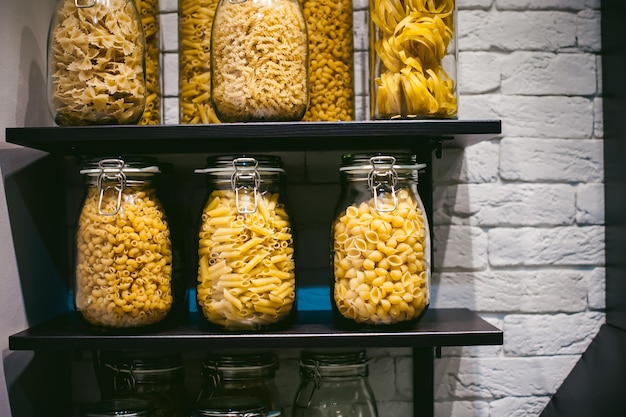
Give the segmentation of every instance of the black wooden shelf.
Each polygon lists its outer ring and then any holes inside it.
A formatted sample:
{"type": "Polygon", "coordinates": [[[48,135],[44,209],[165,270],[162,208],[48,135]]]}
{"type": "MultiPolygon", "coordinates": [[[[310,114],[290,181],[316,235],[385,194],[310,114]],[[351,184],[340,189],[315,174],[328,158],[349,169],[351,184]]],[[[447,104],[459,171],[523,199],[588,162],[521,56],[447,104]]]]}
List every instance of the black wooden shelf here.
{"type": "Polygon", "coordinates": [[[200,125],[112,126],[66,127],[33,127],[7,128],[6,133],[7,142],[58,154],[100,154],[105,148],[108,153],[151,153],[227,152],[238,151],[254,152],[263,151],[376,150],[412,149],[435,145],[441,142],[443,147],[465,147],[491,138],[501,133],[501,120],[381,120],[377,121],[334,122],[265,122],[200,125]]]}
{"type": "Polygon", "coordinates": [[[193,318],[186,324],[153,333],[101,331],[91,328],[73,312],[32,327],[9,337],[9,349],[14,350],[42,350],[145,349],[181,350],[198,349],[226,349],[242,347],[269,348],[329,348],[361,346],[366,347],[419,347],[497,345],[503,344],[503,332],[467,309],[429,309],[418,321],[407,328],[398,329],[388,328],[357,330],[342,330],[334,326],[330,311],[300,311],[297,323],[285,330],[270,332],[212,332],[198,324],[197,318],[193,318]]]}

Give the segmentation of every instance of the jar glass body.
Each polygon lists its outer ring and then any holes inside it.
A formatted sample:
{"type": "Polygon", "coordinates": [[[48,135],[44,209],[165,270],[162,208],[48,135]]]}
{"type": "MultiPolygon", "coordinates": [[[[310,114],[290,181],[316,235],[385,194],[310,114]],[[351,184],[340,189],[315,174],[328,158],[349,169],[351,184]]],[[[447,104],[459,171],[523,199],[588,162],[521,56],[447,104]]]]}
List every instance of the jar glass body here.
{"type": "Polygon", "coordinates": [[[209,353],[204,362],[203,374],[205,382],[198,396],[198,402],[213,398],[256,398],[265,410],[272,412],[276,411],[281,412],[278,400],[278,392],[274,381],[275,373],[278,368],[278,360],[272,352],[264,352],[231,353],[209,353]]]}
{"type": "Polygon", "coordinates": [[[236,396],[234,397],[223,397],[207,398],[197,402],[191,416],[194,417],[280,417],[280,414],[269,413],[254,397],[246,397],[236,396]]]}
{"type": "Polygon", "coordinates": [[[161,51],[160,14],[159,0],[134,0],[140,16],[146,43],[145,73],[146,81],[146,100],[145,109],[139,124],[142,125],[152,125],[161,124],[162,106],[160,51],[161,51]]]}
{"type": "Polygon", "coordinates": [[[424,166],[416,164],[414,155],[380,155],[356,154],[344,155],[341,168],[341,178],[342,192],[336,209],[337,215],[333,223],[331,233],[331,245],[333,277],[331,284],[331,303],[336,321],[345,324],[378,325],[391,325],[410,321],[419,317],[429,305],[430,293],[430,234],[427,216],[421,199],[417,191],[417,171],[424,166]]]}
{"type": "Polygon", "coordinates": [[[210,323],[224,329],[255,330],[271,327],[288,325],[293,317],[296,291],[294,250],[294,237],[284,189],[284,172],[280,158],[273,156],[226,156],[208,157],[206,169],[195,171],[206,175],[208,194],[201,216],[198,235],[198,264],[197,297],[198,309],[210,323]]]}
{"type": "Polygon", "coordinates": [[[368,370],[364,351],[357,352],[339,353],[326,352],[322,354],[304,351],[301,355],[300,370],[300,384],[293,405],[292,417],[333,417],[340,416],[363,417],[377,417],[378,413],[375,398],[368,381],[368,370]]]}
{"type": "Polygon", "coordinates": [[[173,310],[176,287],[173,271],[173,254],[168,221],[157,193],[156,177],[160,171],[151,161],[113,158],[89,160],[81,169],[86,181],[86,196],[81,207],[76,234],[75,307],[86,321],[95,326],[105,328],[137,328],[164,322],[173,310]]]}
{"type": "Polygon", "coordinates": [[[354,98],[354,58],[353,35],[353,9],[351,0],[322,1],[318,0],[301,0],[304,14],[307,23],[309,47],[309,73],[310,95],[309,105],[302,121],[351,121],[355,119],[354,98]]]}
{"type": "Polygon", "coordinates": [[[141,399],[149,402],[153,408],[155,417],[186,417],[190,414],[187,405],[187,393],[185,387],[185,374],[181,354],[174,354],[151,352],[127,352],[101,352],[96,370],[99,377],[102,399],[121,399],[128,398],[141,399]]]}
{"type": "Polygon", "coordinates": [[[211,98],[218,118],[223,122],[260,121],[294,121],[301,120],[307,108],[309,97],[308,70],[308,44],[306,23],[298,0],[247,0],[241,1],[219,0],[212,29],[211,52],[211,98]]]}
{"type": "Polygon", "coordinates": [[[199,124],[220,123],[211,101],[211,69],[210,65],[211,47],[211,29],[218,0],[179,0],[179,110],[179,123],[184,124],[199,124]]]}
{"type": "Polygon", "coordinates": [[[385,0],[370,0],[370,106],[372,119],[413,118],[435,118],[452,119],[457,117],[458,109],[457,71],[456,0],[441,0],[412,3],[405,7],[404,3],[390,3],[385,0]]]}
{"type": "Polygon", "coordinates": [[[63,126],[136,124],[142,118],[146,102],[145,57],[146,46],[142,23],[133,0],[59,0],[56,12],[52,18],[48,38],[48,104],[56,123],[63,126]]]}
{"type": "Polygon", "coordinates": [[[110,400],[104,400],[92,403],[86,404],[80,407],[79,413],[80,417],[157,417],[154,413],[153,409],[147,401],[138,399],[114,399],[110,400]]]}

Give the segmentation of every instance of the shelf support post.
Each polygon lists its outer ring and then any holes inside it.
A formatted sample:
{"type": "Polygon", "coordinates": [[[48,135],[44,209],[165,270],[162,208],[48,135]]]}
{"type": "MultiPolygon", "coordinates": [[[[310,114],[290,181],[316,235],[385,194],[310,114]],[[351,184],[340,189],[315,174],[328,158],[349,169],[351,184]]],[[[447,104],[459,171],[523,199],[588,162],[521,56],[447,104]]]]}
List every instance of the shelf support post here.
{"type": "Polygon", "coordinates": [[[414,417],[434,417],[434,347],[417,347],[413,349],[413,413],[414,417]]]}

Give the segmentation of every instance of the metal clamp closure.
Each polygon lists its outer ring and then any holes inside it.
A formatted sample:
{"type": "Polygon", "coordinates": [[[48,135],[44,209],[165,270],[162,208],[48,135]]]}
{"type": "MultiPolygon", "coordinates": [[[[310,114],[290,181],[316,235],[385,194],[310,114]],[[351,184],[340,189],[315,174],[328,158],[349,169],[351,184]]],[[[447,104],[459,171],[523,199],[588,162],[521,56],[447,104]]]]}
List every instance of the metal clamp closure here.
{"type": "Polygon", "coordinates": [[[127,392],[133,392],[136,385],[136,379],[133,373],[133,368],[128,368],[122,369],[114,365],[110,364],[105,364],[104,366],[110,369],[114,372],[113,382],[114,386],[114,391],[127,392]]]}
{"type": "Polygon", "coordinates": [[[121,207],[121,200],[123,191],[126,186],[126,176],[123,171],[124,161],[120,159],[102,159],[98,164],[100,171],[97,181],[97,186],[99,191],[98,210],[98,215],[116,215],[119,211],[121,207]],[[116,203],[114,211],[107,211],[103,209],[103,204],[105,193],[113,193],[116,203]]]}
{"type": "Polygon", "coordinates": [[[368,185],[373,194],[375,210],[382,213],[390,212],[396,209],[397,205],[397,198],[395,188],[397,184],[398,176],[394,168],[396,160],[394,156],[380,156],[375,156],[370,158],[370,163],[372,167],[368,175],[368,185]],[[392,198],[392,203],[390,206],[389,201],[385,202],[386,194],[390,194],[392,198]]]}
{"type": "Polygon", "coordinates": [[[98,0],[93,0],[89,3],[82,4],[79,4],[80,0],[74,0],[74,3],[77,8],[89,8],[94,7],[97,1],[98,0]]]}
{"type": "Polygon", "coordinates": [[[235,171],[231,177],[231,185],[235,195],[236,207],[239,214],[248,214],[256,212],[258,206],[257,197],[257,193],[261,180],[258,170],[258,162],[255,158],[241,157],[233,160],[232,164],[235,171]]]}

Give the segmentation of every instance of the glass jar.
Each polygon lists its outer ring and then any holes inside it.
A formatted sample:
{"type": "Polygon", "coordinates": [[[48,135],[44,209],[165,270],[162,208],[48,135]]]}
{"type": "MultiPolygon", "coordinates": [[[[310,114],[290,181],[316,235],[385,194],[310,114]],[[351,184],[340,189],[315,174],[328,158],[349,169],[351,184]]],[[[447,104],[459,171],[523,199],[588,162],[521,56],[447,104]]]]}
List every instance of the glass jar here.
{"type": "Polygon", "coordinates": [[[383,0],[370,0],[370,68],[371,74],[370,99],[371,119],[416,118],[457,118],[458,98],[456,82],[457,70],[456,0],[422,0],[408,3],[383,0]]]}
{"type": "Polygon", "coordinates": [[[206,399],[225,397],[250,397],[258,399],[266,410],[281,412],[278,400],[278,392],[274,380],[275,374],[278,367],[278,360],[275,354],[267,351],[253,352],[234,352],[230,351],[225,353],[213,352],[208,354],[204,362],[203,375],[206,381],[198,397],[198,401],[201,402],[206,399]]]}
{"type": "Polygon", "coordinates": [[[179,120],[181,124],[207,124],[220,122],[211,103],[211,73],[210,69],[211,31],[214,15],[218,0],[179,0],[179,110],[179,120]]]}
{"type": "Polygon", "coordinates": [[[138,399],[116,399],[112,400],[105,400],[87,404],[80,407],[79,413],[80,417],[156,417],[151,406],[147,401],[138,399]]]}
{"type": "Polygon", "coordinates": [[[308,109],[304,116],[302,121],[354,121],[354,72],[353,37],[353,9],[351,0],[301,0],[304,14],[307,23],[309,47],[309,73],[310,97],[308,109]]]}
{"type": "Polygon", "coordinates": [[[145,39],[139,14],[133,0],[59,0],[57,10],[52,18],[48,40],[48,104],[56,123],[63,126],[136,124],[141,119],[146,102],[145,59],[145,39]]]}
{"type": "Polygon", "coordinates": [[[160,26],[160,15],[159,0],[135,0],[136,6],[140,15],[146,43],[146,66],[145,70],[146,78],[146,102],[145,109],[139,124],[142,125],[155,125],[161,123],[161,88],[160,53],[161,49],[160,26]]]}
{"type": "Polygon", "coordinates": [[[292,417],[334,417],[341,416],[364,417],[377,417],[378,413],[375,398],[368,381],[368,368],[365,350],[345,351],[301,351],[300,366],[300,384],[293,405],[292,417]]]}
{"type": "Polygon", "coordinates": [[[249,155],[235,156],[228,155],[207,157],[207,167],[195,171],[206,175],[208,195],[201,217],[199,230],[197,296],[198,309],[210,323],[224,329],[254,330],[288,324],[295,309],[295,278],[294,241],[290,218],[286,209],[284,185],[284,172],[282,160],[278,156],[260,155],[249,155]]]}
{"type": "Polygon", "coordinates": [[[415,155],[405,154],[391,155],[349,154],[343,156],[340,169],[342,190],[331,232],[333,278],[331,285],[331,305],[337,321],[344,324],[384,325],[402,323],[419,317],[429,305],[430,271],[430,233],[425,209],[417,191],[418,170],[426,166],[416,163],[415,155]]]}
{"type": "Polygon", "coordinates": [[[187,393],[185,387],[185,375],[181,355],[161,352],[129,352],[101,352],[96,365],[96,370],[100,384],[101,395],[103,399],[115,399],[132,398],[146,400],[152,405],[155,417],[185,417],[189,415],[187,404],[187,393]]]}
{"type": "Polygon", "coordinates": [[[197,403],[191,417],[280,417],[280,413],[271,412],[267,412],[257,399],[252,397],[219,397],[217,398],[205,399],[197,403]]]}
{"type": "Polygon", "coordinates": [[[264,121],[294,121],[301,120],[307,108],[309,97],[308,74],[308,45],[306,23],[298,0],[220,0],[217,7],[212,30],[211,53],[211,95],[213,104],[219,119],[223,122],[264,121]]]}
{"type": "Polygon", "coordinates": [[[136,328],[160,323],[170,314],[174,300],[174,286],[172,270],[172,247],[167,219],[156,191],[156,178],[160,172],[156,160],[145,158],[101,158],[87,160],[79,172],[84,176],[87,190],[78,221],[76,238],[75,301],[76,309],[89,324],[104,328],[136,328]]]}

